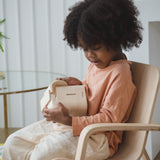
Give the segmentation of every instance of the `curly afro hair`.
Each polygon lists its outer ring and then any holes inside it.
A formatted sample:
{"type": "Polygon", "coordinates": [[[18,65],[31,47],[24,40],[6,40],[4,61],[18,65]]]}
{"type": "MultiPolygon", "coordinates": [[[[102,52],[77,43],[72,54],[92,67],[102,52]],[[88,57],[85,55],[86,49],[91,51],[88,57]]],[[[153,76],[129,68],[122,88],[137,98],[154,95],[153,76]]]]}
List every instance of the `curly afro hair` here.
{"type": "Polygon", "coordinates": [[[84,0],[84,1],[77,3],[70,9],[70,13],[66,18],[64,25],[64,40],[66,40],[71,48],[76,48],[80,47],[79,41],[79,37],[81,39],[87,48],[91,48],[95,46],[94,45],[102,43],[107,47],[115,49],[120,47],[125,50],[131,49],[133,46],[138,47],[142,41],[142,37],[141,32],[143,28],[140,22],[137,18],[139,14],[137,9],[132,0],[84,0]]]}

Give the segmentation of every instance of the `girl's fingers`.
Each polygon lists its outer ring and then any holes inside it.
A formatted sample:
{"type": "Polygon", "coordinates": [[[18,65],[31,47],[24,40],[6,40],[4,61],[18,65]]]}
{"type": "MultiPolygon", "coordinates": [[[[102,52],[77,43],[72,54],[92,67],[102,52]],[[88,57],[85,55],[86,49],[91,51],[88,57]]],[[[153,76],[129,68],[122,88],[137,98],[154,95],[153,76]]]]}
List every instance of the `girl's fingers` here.
{"type": "Polygon", "coordinates": [[[48,112],[49,114],[48,109],[44,109],[44,113],[48,114],[48,112]]]}
{"type": "Polygon", "coordinates": [[[48,114],[44,114],[43,116],[45,117],[47,121],[53,121],[51,116],[48,114]]]}
{"type": "Polygon", "coordinates": [[[64,116],[69,116],[69,111],[68,110],[63,104],[59,102],[58,105],[59,108],[61,108],[61,113],[62,111],[64,116]]]}
{"type": "Polygon", "coordinates": [[[56,80],[62,80],[62,78],[57,77],[56,80]]]}
{"type": "Polygon", "coordinates": [[[62,77],[64,78],[59,77],[55,79],[58,80],[62,80],[68,82],[68,77],[62,77]]]}
{"type": "Polygon", "coordinates": [[[57,77],[56,80],[64,80],[65,82],[66,78],[57,77]]]}
{"type": "Polygon", "coordinates": [[[51,116],[45,113],[42,115],[46,118],[49,118],[51,116]]]}
{"type": "Polygon", "coordinates": [[[58,107],[64,107],[64,105],[60,102],[56,105],[58,105],[58,107]]]}

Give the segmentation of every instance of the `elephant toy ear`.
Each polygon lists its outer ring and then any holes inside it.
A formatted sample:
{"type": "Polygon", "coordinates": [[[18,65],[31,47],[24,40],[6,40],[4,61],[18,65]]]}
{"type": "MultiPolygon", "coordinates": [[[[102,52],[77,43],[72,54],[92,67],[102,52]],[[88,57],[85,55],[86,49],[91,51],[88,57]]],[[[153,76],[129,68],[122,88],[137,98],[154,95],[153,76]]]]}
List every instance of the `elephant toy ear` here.
{"type": "Polygon", "coordinates": [[[55,95],[56,93],[56,87],[61,86],[67,86],[67,83],[64,81],[60,80],[56,80],[52,82],[45,91],[42,98],[41,99],[40,103],[41,107],[41,111],[43,114],[44,110],[45,107],[50,108],[51,106],[52,105],[53,108],[54,106],[52,104],[50,106],[50,102],[51,102],[53,98],[51,98],[57,96],[55,95]]]}
{"type": "Polygon", "coordinates": [[[61,103],[68,109],[70,117],[71,116],[83,116],[87,114],[87,100],[85,90],[85,86],[83,85],[68,85],[67,82],[66,82],[62,80],[56,80],[52,82],[44,93],[44,94],[41,100],[41,109],[42,113],[44,112],[44,108],[53,108],[57,107],[57,103],[61,103]]]}
{"type": "Polygon", "coordinates": [[[68,83],[62,80],[56,80],[52,82],[50,86],[50,87],[52,90],[52,92],[51,93],[56,96],[56,87],[65,86],[69,85],[67,84],[68,83]]]}

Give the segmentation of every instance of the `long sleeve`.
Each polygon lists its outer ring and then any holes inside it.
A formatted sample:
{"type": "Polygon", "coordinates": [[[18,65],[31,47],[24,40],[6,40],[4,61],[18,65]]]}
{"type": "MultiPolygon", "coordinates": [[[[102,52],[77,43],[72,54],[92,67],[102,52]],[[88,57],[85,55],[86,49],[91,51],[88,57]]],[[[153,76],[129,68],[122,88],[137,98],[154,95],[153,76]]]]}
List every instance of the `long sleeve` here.
{"type": "Polygon", "coordinates": [[[132,78],[129,65],[125,62],[122,63],[115,64],[115,63],[108,67],[107,68],[107,69],[102,71],[98,70],[90,69],[89,73],[86,78],[85,85],[88,85],[88,102],[89,106],[88,111],[88,116],[77,117],[73,117],[72,120],[73,134],[74,136],[79,135],[83,128],[90,124],[97,123],[110,123],[114,122],[116,123],[121,122],[125,122],[127,121],[132,108],[133,103],[136,95],[136,89],[132,81],[132,78]],[[99,76],[94,76],[96,71],[96,75],[99,74],[97,75],[99,76]]]}

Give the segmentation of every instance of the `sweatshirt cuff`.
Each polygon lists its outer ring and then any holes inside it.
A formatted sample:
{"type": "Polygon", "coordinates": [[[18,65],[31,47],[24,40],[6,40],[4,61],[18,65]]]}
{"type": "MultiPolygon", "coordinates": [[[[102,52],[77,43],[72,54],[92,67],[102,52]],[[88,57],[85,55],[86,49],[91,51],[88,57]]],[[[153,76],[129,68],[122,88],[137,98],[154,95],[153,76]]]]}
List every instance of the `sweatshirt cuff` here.
{"type": "Polygon", "coordinates": [[[72,126],[73,132],[73,136],[79,136],[83,128],[81,126],[78,122],[79,122],[78,118],[79,120],[79,117],[72,117],[72,126]]]}

